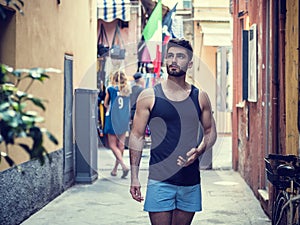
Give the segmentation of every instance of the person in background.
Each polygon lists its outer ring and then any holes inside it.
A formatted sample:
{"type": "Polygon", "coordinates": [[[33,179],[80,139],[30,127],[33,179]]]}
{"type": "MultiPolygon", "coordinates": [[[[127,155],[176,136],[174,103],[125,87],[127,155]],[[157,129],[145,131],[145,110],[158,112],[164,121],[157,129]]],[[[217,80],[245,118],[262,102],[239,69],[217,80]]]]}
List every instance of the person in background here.
{"type": "Polygon", "coordinates": [[[152,225],[190,225],[193,219],[195,212],[202,210],[199,159],[206,150],[211,148],[216,140],[216,127],[209,98],[207,93],[186,82],[186,73],[188,69],[192,67],[193,50],[189,42],[183,39],[171,39],[168,44],[165,61],[168,75],[167,80],[160,82],[152,88],[145,89],[138,97],[135,115],[129,141],[129,145],[131,169],[131,183],[130,192],[133,199],[140,202],[145,199],[141,194],[141,187],[138,174],[143,148],[145,128],[149,122],[151,132],[151,145],[150,154],[149,171],[144,210],[148,212],[150,220],[152,225]]]}
{"type": "Polygon", "coordinates": [[[107,134],[108,140],[108,144],[114,155],[116,159],[114,167],[111,172],[111,176],[116,176],[119,164],[121,165],[123,172],[121,178],[124,178],[128,175],[129,169],[124,162],[123,157],[124,150],[125,146],[125,142],[126,132],[129,131],[130,109],[130,90],[125,73],[117,71],[113,75],[111,81],[112,85],[108,87],[106,93],[104,101],[104,105],[106,108],[106,113],[104,129],[104,133],[107,134]]]}
{"type": "Polygon", "coordinates": [[[135,82],[131,89],[130,99],[131,111],[131,120],[133,120],[134,115],[136,108],[136,101],[139,95],[142,91],[144,88],[144,81],[143,74],[139,72],[136,72],[133,77],[135,82]]]}
{"type": "Polygon", "coordinates": [[[98,134],[99,138],[103,139],[104,135],[103,133],[104,131],[104,120],[105,116],[104,101],[106,93],[105,92],[105,87],[102,80],[100,82],[100,87],[98,95],[98,127],[97,125],[98,134]]]}
{"type": "Polygon", "coordinates": [[[152,63],[148,63],[146,67],[146,79],[145,88],[153,87],[155,85],[156,75],[154,72],[154,65],[152,63]]]}

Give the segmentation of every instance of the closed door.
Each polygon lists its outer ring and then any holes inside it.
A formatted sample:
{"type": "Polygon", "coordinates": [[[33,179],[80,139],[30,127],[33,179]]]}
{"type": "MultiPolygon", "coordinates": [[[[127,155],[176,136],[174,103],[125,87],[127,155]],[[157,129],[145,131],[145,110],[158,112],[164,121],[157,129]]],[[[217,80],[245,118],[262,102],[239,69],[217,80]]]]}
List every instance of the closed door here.
{"type": "Polygon", "coordinates": [[[73,57],[69,55],[65,55],[64,60],[64,127],[63,147],[64,151],[64,185],[66,188],[72,185],[74,181],[75,176],[74,165],[74,154],[73,131],[73,57]]]}

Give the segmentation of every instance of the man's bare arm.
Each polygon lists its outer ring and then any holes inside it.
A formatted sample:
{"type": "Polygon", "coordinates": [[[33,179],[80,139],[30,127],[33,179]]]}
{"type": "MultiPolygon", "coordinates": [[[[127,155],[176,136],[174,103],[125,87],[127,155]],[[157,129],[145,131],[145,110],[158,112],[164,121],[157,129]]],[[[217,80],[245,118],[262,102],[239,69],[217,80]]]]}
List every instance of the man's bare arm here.
{"type": "Polygon", "coordinates": [[[216,140],[217,136],[216,126],[214,118],[212,114],[212,110],[210,101],[208,96],[206,92],[201,91],[199,95],[199,102],[202,109],[201,122],[203,127],[204,133],[203,139],[197,149],[199,155],[203,154],[206,150],[211,148],[214,144],[216,140]]]}
{"type": "Polygon", "coordinates": [[[131,185],[130,192],[132,196],[135,200],[139,202],[143,200],[140,190],[140,184],[138,176],[141,157],[144,144],[144,140],[145,130],[149,117],[151,108],[153,104],[154,99],[153,90],[151,89],[146,89],[138,96],[136,107],[136,111],[134,117],[132,129],[130,134],[129,143],[130,164],[131,166],[131,185]]]}

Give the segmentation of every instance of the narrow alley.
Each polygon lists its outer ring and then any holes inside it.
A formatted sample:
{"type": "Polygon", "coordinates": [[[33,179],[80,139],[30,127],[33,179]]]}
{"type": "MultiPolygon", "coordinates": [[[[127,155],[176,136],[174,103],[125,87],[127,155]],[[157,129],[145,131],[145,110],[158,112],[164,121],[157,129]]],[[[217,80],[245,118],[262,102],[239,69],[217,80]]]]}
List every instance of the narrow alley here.
{"type": "MultiPolygon", "coordinates": [[[[61,225],[66,224],[79,225],[84,224],[113,225],[118,224],[123,225],[127,224],[132,225],[149,225],[148,214],[143,211],[143,204],[140,204],[131,199],[129,192],[130,179],[120,179],[121,171],[119,171],[119,176],[111,177],[110,172],[114,162],[114,158],[110,149],[100,148],[98,152],[99,177],[97,181],[90,185],[76,185],[69,189],[38,212],[22,223],[22,225],[41,225],[54,224],[61,225]]],[[[203,211],[196,214],[192,225],[196,225],[200,224],[211,225],[221,224],[228,225],[271,225],[270,221],[263,211],[258,200],[257,200],[248,186],[237,172],[230,169],[231,161],[231,137],[219,137],[217,142],[213,150],[213,170],[202,170],[202,181],[203,211]]],[[[142,191],[145,195],[145,188],[147,177],[147,168],[149,156],[149,150],[145,149],[143,155],[141,165],[140,179],[141,179],[142,191]]],[[[125,152],[124,159],[130,161],[127,149],[125,152]]]]}

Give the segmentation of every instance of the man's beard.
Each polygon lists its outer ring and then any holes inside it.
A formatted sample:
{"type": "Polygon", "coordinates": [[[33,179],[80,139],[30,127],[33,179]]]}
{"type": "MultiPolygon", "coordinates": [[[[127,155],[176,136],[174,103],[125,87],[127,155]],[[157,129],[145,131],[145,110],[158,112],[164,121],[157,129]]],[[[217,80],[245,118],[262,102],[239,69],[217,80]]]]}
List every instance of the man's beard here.
{"type": "Polygon", "coordinates": [[[178,71],[170,69],[169,67],[173,65],[169,65],[168,67],[167,65],[167,72],[169,76],[178,77],[184,76],[186,74],[187,68],[188,67],[183,68],[179,68],[180,70],[178,71]]]}

